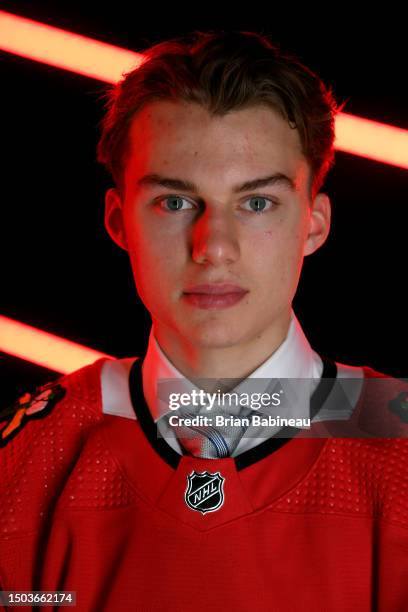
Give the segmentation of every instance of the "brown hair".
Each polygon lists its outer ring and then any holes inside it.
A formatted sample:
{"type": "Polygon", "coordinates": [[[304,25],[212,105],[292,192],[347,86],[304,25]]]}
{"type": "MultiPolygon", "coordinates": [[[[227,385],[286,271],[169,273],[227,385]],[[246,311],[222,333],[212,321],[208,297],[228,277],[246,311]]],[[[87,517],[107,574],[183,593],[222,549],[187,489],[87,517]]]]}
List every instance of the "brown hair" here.
{"type": "Polygon", "coordinates": [[[107,111],[101,122],[102,132],[97,147],[97,159],[111,174],[119,191],[123,189],[122,183],[127,151],[127,139],[131,121],[136,113],[149,102],[159,100],[178,100],[199,103],[213,116],[221,116],[230,111],[241,109],[261,103],[268,104],[286,120],[291,128],[298,129],[303,153],[310,166],[309,194],[312,200],[319,191],[329,170],[334,164],[335,115],[344,107],[337,105],[331,88],[325,86],[321,79],[294,56],[281,52],[279,45],[272,42],[265,34],[243,31],[196,31],[186,35],[161,42],[143,51],[143,61],[133,70],[124,74],[122,79],[104,93],[107,111]]]}

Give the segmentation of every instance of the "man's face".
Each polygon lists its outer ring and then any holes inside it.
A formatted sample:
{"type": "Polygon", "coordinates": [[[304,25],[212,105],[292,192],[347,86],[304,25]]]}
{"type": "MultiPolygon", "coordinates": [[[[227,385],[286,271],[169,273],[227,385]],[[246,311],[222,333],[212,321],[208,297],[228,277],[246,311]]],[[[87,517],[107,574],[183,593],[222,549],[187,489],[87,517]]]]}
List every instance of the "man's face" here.
{"type": "Polygon", "coordinates": [[[218,348],[247,344],[266,334],[289,314],[298,283],[304,256],[316,250],[326,239],[330,221],[330,204],[325,194],[318,194],[311,208],[308,192],[309,166],[302,155],[299,135],[273,109],[263,105],[232,112],[221,118],[211,118],[205,109],[198,105],[181,102],[157,101],[149,104],[134,117],[129,134],[129,149],[124,176],[125,189],[121,200],[114,188],[107,192],[105,222],[110,235],[119,245],[128,250],[138,293],[151,315],[157,339],[176,337],[197,347],[218,348]],[[186,289],[195,284],[230,282],[248,291],[232,305],[212,303],[186,296],[186,289]],[[193,183],[196,190],[179,185],[163,186],[140,180],[147,174],[193,183]],[[277,174],[284,175],[290,180],[281,180],[267,185],[236,190],[244,183],[277,174]]]}

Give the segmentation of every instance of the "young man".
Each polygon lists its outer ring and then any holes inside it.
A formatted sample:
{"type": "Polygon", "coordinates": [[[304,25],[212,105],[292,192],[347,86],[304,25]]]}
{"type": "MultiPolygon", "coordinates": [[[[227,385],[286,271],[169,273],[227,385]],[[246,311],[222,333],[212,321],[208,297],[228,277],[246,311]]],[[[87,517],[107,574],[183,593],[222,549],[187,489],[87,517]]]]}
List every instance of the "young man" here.
{"type": "Polygon", "coordinates": [[[106,191],[106,228],[113,240],[128,252],[138,293],[153,318],[147,354],[138,358],[101,360],[23,397],[3,418],[1,434],[3,475],[0,579],[3,590],[75,591],[77,610],[278,610],[378,610],[389,612],[408,609],[408,483],[406,430],[408,394],[404,384],[366,366],[358,367],[337,363],[313,351],[292,308],[304,258],[324,244],[330,229],[330,199],[320,190],[333,160],[334,120],[339,108],[320,79],[293,57],[285,55],[264,36],[247,32],[196,33],[192,40],[167,41],[146,51],[144,64],[125,76],[111,93],[97,156],[111,172],[116,186],[106,191]],[[212,393],[218,390],[264,394],[274,399],[267,408],[233,402],[222,415],[212,393]],[[215,404],[224,420],[209,419],[215,404]],[[296,416],[295,426],[277,417],[296,416]],[[308,415],[312,425],[297,426],[308,415]]]}

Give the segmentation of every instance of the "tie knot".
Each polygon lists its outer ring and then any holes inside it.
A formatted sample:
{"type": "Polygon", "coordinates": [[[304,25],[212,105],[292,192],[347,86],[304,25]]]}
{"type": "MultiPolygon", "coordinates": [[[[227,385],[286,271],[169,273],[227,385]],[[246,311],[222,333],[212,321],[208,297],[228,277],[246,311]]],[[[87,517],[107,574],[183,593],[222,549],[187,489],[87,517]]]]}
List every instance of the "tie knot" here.
{"type": "Polygon", "coordinates": [[[234,419],[237,414],[232,414],[223,406],[214,406],[208,411],[205,407],[189,406],[184,406],[177,411],[177,419],[172,419],[169,425],[175,433],[181,446],[190,454],[197,457],[212,458],[221,458],[230,456],[238,444],[246,428],[234,419]]]}

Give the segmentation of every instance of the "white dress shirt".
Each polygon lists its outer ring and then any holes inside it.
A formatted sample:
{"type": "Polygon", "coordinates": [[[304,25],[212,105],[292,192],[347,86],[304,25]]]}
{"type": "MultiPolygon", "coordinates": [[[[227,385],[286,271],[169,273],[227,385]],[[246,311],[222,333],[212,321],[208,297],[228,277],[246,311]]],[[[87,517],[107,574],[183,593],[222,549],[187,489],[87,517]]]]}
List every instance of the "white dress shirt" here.
{"type": "MultiPolygon", "coordinates": [[[[286,338],[271,356],[230,392],[242,390],[249,379],[263,379],[257,383],[256,391],[261,393],[267,390],[271,393],[270,379],[310,379],[310,395],[319,383],[323,369],[322,359],[311,347],[292,308],[290,323],[286,338]]],[[[152,328],[150,333],[147,351],[142,364],[143,392],[149,409],[159,431],[173,449],[182,455],[182,451],[174,430],[163,417],[173,411],[158,397],[158,381],[177,379],[177,389],[181,392],[189,392],[199,388],[183,375],[164,354],[155,337],[152,328]]],[[[127,358],[115,360],[107,360],[102,366],[102,391],[103,413],[114,414],[127,418],[136,419],[131,402],[129,388],[129,372],[135,358],[127,358]]],[[[361,367],[347,366],[336,362],[338,370],[338,378],[361,378],[352,388],[348,386],[343,390],[348,401],[342,403],[341,413],[321,410],[314,420],[322,420],[329,418],[349,418],[359,396],[362,384],[363,373],[361,367]]],[[[280,427],[272,428],[268,426],[243,436],[232,454],[233,457],[259,444],[278,431],[280,427]]],[[[304,415],[303,409],[299,411],[304,415]]]]}

